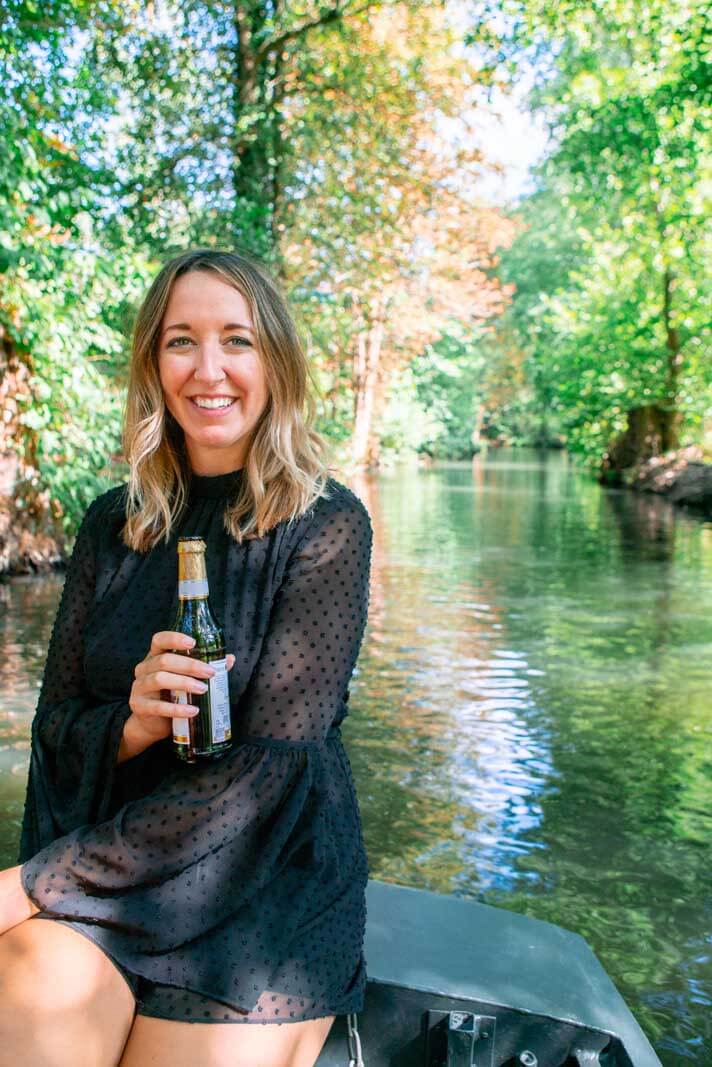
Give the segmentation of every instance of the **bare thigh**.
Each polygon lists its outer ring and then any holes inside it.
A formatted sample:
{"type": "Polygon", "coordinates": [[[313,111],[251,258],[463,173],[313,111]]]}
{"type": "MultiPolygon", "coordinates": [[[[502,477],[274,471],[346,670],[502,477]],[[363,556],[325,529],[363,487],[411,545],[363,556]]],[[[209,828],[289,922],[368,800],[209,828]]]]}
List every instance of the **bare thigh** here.
{"type": "Polygon", "coordinates": [[[281,1025],[256,1023],[188,1023],[136,1015],[119,1067],[194,1067],[198,1064],[202,1067],[313,1067],[334,1021],[334,1016],[281,1025]]]}
{"type": "Polygon", "coordinates": [[[105,953],[82,933],[58,922],[44,919],[29,919],[0,935],[0,1029],[7,1061],[51,1067],[115,1066],[118,1062],[135,1014],[135,999],[124,978],[105,953]],[[21,1058],[13,1059],[16,1044],[21,1058]]]}

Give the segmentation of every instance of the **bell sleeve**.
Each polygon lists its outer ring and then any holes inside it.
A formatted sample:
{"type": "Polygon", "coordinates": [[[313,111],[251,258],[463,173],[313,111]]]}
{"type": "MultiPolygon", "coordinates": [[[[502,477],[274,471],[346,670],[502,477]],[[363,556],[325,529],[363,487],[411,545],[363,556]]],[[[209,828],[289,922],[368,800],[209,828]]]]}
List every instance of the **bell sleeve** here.
{"type": "Polygon", "coordinates": [[[83,825],[102,821],[109,813],[118,751],[125,722],[131,712],[125,699],[103,703],[89,690],[83,671],[84,636],[90,613],[95,586],[95,553],[93,535],[102,510],[101,496],[88,507],[76,537],[51,635],[36,712],[31,726],[31,752],[21,836],[19,863],[23,862],[56,839],[83,825]]]}
{"type": "Polygon", "coordinates": [[[114,817],[94,826],[82,826],[49,845],[20,868],[24,890],[42,911],[91,924],[91,935],[128,969],[155,981],[197,989],[245,1011],[252,1009],[294,931],[317,904],[326,886],[343,878],[325,824],[325,807],[346,801],[322,795],[324,750],[333,734],[332,723],[345,715],[349,681],[357,660],[367,619],[372,531],[368,510],[349,490],[312,518],[290,555],[270,613],[257,664],[232,717],[236,732],[234,746],[217,762],[176,767],[149,795],[124,804],[114,817]],[[239,952],[242,966],[216,966],[226,943],[239,952]]]}

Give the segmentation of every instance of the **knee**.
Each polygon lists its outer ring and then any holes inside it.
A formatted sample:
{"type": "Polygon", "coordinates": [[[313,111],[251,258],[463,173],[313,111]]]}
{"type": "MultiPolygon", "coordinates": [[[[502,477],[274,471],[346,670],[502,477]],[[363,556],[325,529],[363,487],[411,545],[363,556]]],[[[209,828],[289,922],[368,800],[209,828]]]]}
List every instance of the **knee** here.
{"type": "Polygon", "coordinates": [[[45,1016],[59,1012],[73,1011],[88,1004],[101,988],[102,974],[96,960],[77,945],[62,936],[67,929],[50,922],[26,920],[0,936],[0,1014],[4,1024],[19,1021],[28,1016],[45,1016]]]}
{"type": "Polygon", "coordinates": [[[18,925],[0,935],[0,1008],[3,1004],[14,987],[14,979],[19,967],[25,966],[26,954],[26,943],[23,937],[18,936],[18,925]]]}
{"type": "Polygon", "coordinates": [[[22,943],[17,937],[13,935],[17,927],[14,927],[0,935],[0,988],[4,991],[10,969],[18,962],[22,953],[22,943]]]}
{"type": "Polygon", "coordinates": [[[24,1011],[23,992],[26,992],[27,982],[25,971],[28,960],[23,939],[17,936],[17,925],[0,936],[0,1032],[7,1034],[13,1027],[20,1029],[27,1023],[26,1015],[24,1011]]]}

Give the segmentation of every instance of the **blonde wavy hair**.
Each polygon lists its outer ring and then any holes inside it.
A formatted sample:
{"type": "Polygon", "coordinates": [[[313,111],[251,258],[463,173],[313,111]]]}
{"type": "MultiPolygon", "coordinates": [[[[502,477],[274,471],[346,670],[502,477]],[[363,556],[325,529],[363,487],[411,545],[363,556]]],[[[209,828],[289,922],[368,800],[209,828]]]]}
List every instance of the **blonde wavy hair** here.
{"type": "Polygon", "coordinates": [[[133,330],[131,362],[123,425],[123,450],[130,469],[122,535],[125,545],[136,551],[147,552],[162,539],[167,543],[176,520],[188,499],[191,471],[182,429],[166,406],[159,375],[158,350],[161,327],[173,283],[180,276],[193,271],[211,271],[238,290],[249,305],[269,395],[265,409],[251,432],[245,472],[235,499],[227,504],[224,515],[224,527],[238,542],[262,536],[281,521],[294,522],[320,497],[329,497],[326,441],[311,425],[315,416],[317,387],[285,298],[265,269],[243,253],[198,248],[173,257],[161,268],[138,309],[133,330]]]}

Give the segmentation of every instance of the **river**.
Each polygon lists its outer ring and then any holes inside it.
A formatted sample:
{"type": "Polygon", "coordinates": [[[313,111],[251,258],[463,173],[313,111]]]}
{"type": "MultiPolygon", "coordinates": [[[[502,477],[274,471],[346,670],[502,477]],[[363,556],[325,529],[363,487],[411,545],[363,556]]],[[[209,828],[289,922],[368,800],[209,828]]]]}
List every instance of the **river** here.
{"type": "MultiPolygon", "coordinates": [[[[426,470],[401,465],[350,483],[370,509],[375,533],[368,628],[351,687],[351,711],[342,729],[357,781],[372,877],[482,901],[562,925],[584,937],[605,967],[667,1067],[712,1064],[712,524],[675,509],[662,498],[601,488],[562,453],[498,450],[466,463],[440,463],[426,470]]],[[[29,731],[62,575],[10,579],[0,583],[3,702],[0,708],[0,865],[15,864],[27,768],[29,731]]]]}

